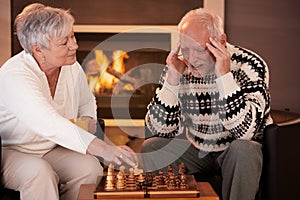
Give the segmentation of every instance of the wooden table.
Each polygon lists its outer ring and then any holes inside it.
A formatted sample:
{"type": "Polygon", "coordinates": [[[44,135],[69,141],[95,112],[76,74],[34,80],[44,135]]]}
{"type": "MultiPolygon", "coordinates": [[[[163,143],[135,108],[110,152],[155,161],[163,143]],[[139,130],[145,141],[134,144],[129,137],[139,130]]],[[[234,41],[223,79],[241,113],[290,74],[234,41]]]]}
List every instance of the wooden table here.
{"type": "MultiPolygon", "coordinates": [[[[215,200],[219,200],[219,198],[211,186],[208,182],[197,182],[197,186],[200,192],[200,197],[198,198],[172,198],[172,200],[215,200]]],[[[95,200],[93,194],[96,187],[96,184],[83,184],[85,185],[81,185],[79,193],[78,198],[77,200],[95,200]]],[[[171,200],[168,198],[153,198],[151,199],[160,200],[171,200]]],[[[121,199],[124,200],[131,200],[133,199],[123,198],[121,199]]],[[[100,199],[103,200],[112,200],[110,199],[100,199]]]]}

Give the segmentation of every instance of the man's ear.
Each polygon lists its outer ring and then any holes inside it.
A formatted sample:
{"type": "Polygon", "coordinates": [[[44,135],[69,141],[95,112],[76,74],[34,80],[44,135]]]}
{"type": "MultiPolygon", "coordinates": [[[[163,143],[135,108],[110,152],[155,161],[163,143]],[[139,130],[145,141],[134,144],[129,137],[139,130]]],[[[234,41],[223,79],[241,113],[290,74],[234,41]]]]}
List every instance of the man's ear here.
{"type": "Polygon", "coordinates": [[[221,41],[220,41],[222,45],[226,46],[227,38],[226,34],[223,33],[221,36],[221,41]]]}

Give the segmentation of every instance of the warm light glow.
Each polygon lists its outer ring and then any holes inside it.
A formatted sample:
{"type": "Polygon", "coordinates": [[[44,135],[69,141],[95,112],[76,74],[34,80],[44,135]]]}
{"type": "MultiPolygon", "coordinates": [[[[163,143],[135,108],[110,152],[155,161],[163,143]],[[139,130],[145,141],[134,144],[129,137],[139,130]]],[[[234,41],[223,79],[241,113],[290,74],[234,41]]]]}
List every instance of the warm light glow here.
{"type": "Polygon", "coordinates": [[[90,90],[96,94],[100,94],[107,93],[111,94],[111,92],[114,86],[125,72],[125,68],[124,59],[128,59],[129,58],[128,54],[124,51],[120,50],[117,50],[113,51],[112,56],[112,64],[110,64],[110,61],[102,50],[94,50],[95,58],[95,59],[89,61],[86,66],[87,77],[89,84],[89,86],[90,90]]]}
{"type": "Polygon", "coordinates": [[[117,50],[113,52],[112,56],[113,62],[114,60],[112,68],[118,72],[122,74],[126,73],[125,72],[124,59],[128,59],[129,57],[127,53],[121,50],[117,50]]]}

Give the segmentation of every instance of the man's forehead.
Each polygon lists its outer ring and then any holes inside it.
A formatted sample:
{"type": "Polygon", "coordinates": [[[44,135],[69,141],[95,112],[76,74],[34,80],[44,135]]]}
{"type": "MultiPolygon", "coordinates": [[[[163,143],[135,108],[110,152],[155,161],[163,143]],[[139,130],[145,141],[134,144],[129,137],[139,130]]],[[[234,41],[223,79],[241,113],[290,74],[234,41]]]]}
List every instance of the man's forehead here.
{"type": "Polygon", "coordinates": [[[209,42],[208,40],[209,36],[207,35],[200,36],[202,35],[198,32],[199,35],[196,37],[191,37],[190,35],[186,34],[180,34],[180,42],[181,46],[197,46],[201,45],[199,46],[204,47],[207,45],[204,43],[209,42]]]}
{"type": "Polygon", "coordinates": [[[204,22],[198,18],[191,18],[187,20],[183,23],[183,24],[181,28],[181,31],[186,30],[186,29],[196,27],[202,29],[207,29],[204,22]]]}

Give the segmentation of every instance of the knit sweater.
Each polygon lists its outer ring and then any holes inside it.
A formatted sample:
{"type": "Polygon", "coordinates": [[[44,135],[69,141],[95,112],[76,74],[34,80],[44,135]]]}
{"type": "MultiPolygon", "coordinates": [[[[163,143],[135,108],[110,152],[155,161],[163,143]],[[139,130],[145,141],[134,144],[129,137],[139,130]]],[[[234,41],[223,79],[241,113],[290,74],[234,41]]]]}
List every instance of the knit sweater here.
{"type": "Polygon", "coordinates": [[[179,86],[172,86],[167,83],[166,78],[168,67],[164,68],[158,87],[153,98],[147,107],[148,111],[145,118],[146,124],[151,133],[157,136],[171,138],[181,134],[186,134],[186,138],[197,148],[203,151],[212,152],[223,151],[229,146],[231,142],[237,139],[253,140],[261,143],[265,126],[272,123],[270,112],[269,75],[267,64],[258,55],[251,51],[228,43],[227,48],[231,55],[231,61],[230,72],[218,78],[215,74],[210,74],[203,77],[196,77],[186,70],[181,78],[179,86]]]}

